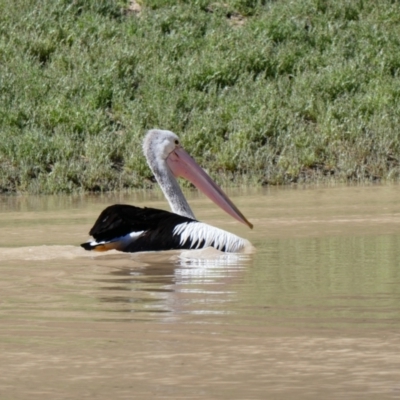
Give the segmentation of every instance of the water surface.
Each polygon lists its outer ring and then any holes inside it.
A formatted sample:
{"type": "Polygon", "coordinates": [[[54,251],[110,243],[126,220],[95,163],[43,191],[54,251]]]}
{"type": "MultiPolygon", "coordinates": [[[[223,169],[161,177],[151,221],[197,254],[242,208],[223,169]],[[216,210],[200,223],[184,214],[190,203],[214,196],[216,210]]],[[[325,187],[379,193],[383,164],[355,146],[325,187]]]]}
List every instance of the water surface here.
{"type": "Polygon", "coordinates": [[[0,197],[0,394],[4,399],[92,399],[144,399],[149,398],[172,399],[265,399],[355,399],[400,398],[400,186],[369,186],[296,189],[245,189],[229,192],[235,203],[255,226],[253,231],[232,220],[194,191],[187,193],[197,218],[250,239],[256,249],[255,254],[227,255],[215,252],[168,252],[132,255],[114,252],[97,254],[86,252],[77,245],[88,238],[87,233],[100,211],[108,205],[121,202],[153,207],[168,208],[159,192],[140,192],[128,195],[37,197],[32,196],[0,197]]]}

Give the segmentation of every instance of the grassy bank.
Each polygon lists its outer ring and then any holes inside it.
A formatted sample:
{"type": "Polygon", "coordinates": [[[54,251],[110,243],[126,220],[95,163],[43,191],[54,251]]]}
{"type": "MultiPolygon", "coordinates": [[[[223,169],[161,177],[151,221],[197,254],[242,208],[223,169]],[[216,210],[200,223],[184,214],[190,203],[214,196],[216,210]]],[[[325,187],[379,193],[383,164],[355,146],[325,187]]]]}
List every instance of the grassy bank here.
{"type": "Polygon", "coordinates": [[[400,2],[387,0],[317,0],[281,1],[253,0],[199,1],[145,0],[139,2],[140,12],[131,11],[133,3],[119,0],[15,0],[11,3],[0,0],[0,192],[21,191],[43,193],[124,189],[151,185],[151,174],[141,153],[141,141],[145,130],[155,127],[173,130],[180,135],[185,146],[214,177],[235,183],[235,177],[242,176],[259,185],[322,180],[400,180],[400,2]]]}

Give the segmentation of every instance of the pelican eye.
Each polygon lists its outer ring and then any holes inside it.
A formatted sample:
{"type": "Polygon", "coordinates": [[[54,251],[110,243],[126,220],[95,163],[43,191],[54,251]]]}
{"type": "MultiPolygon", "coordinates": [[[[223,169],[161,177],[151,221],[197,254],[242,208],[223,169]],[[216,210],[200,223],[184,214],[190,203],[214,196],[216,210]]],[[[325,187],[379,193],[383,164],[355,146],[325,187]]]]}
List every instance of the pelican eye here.
{"type": "Polygon", "coordinates": [[[179,140],[176,139],[175,142],[176,145],[179,145],[179,140]]]}

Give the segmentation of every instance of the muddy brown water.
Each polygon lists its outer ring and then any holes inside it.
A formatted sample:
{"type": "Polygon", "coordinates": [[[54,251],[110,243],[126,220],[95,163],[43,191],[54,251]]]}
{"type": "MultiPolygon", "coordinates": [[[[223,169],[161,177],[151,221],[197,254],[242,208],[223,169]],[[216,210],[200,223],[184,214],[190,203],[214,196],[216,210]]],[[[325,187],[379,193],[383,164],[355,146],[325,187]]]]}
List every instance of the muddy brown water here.
{"type": "Polygon", "coordinates": [[[133,255],[114,252],[94,255],[77,246],[88,238],[87,233],[99,212],[107,205],[119,202],[168,208],[159,192],[140,192],[128,195],[37,197],[32,196],[0,197],[0,399],[373,399],[400,398],[400,186],[369,186],[296,189],[246,189],[229,192],[234,201],[255,226],[253,231],[235,222],[197,193],[187,193],[198,218],[249,239],[257,249],[254,254],[224,255],[216,253],[169,252],[133,255]]]}

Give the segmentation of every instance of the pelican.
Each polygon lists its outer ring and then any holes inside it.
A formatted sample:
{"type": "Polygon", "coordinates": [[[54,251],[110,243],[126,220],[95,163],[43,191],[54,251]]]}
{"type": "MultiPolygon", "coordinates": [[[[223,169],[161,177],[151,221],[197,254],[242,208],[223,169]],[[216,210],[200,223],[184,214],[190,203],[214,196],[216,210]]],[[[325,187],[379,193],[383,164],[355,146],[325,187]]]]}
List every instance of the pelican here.
{"type": "Polygon", "coordinates": [[[254,227],[243,215],[222,190],[193,159],[183,148],[177,135],[171,131],[154,129],[147,132],[143,144],[143,151],[148,163],[170,206],[172,212],[151,208],[141,208],[130,205],[116,204],[108,207],[102,211],[89,233],[94,239],[80,245],[87,250],[105,251],[113,249],[125,252],[159,251],[177,249],[199,249],[209,247],[225,252],[240,252],[250,245],[248,241],[233,234],[207,224],[197,221],[177,181],[177,177],[186,178],[231,216],[251,228],[254,227]]]}

